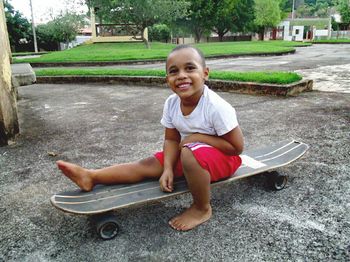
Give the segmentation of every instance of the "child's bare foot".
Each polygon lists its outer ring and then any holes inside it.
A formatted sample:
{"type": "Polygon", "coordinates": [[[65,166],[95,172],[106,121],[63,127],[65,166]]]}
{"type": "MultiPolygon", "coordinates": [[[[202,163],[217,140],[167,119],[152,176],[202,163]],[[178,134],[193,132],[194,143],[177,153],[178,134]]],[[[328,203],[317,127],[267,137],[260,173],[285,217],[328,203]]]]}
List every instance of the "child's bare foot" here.
{"type": "Polygon", "coordinates": [[[199,209],[193,204],[192,203],[191,207],[186,210],[181,214],[180,215],[173,218],[169,221],[169,225],[174,229],[180,231],[186,231],[190,230],[199,225],[209,220],[212,215],[212,211],[211,207],[205,210],[199,209]]]}
{"type": "Polygon", "coordinates": [[[56,163],[58,167],[63,173],[63,174],[69,178],[76,184],[84,191],[91,191],[94,185],[92,180],[90,176],[89,177],[89,172],[88,170],[74,164],[72,164],[61,160],[56,162],[56,163]]]}

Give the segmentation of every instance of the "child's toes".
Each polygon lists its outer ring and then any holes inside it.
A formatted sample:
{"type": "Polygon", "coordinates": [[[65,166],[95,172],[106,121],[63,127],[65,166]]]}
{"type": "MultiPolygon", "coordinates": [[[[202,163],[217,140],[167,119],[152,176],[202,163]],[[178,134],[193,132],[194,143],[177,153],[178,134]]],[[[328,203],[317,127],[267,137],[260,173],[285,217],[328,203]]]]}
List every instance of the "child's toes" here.
{"type": "Polygon", "coordinates": [[[181,230],[180,228],[181,226],[178,222],[176,218],[174,218],[169,221],[169,225],[174,229],[177,230],[181,230]]]}

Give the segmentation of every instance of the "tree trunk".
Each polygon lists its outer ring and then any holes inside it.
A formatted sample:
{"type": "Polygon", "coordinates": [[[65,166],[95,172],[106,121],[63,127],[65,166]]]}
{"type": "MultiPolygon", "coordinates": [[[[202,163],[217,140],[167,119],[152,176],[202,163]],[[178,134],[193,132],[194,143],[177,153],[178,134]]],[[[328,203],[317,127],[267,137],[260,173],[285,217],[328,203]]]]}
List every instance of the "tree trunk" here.
{"type": "Polygon", "coordinates": [[[221,41],[222,43],[225,35],[225,34],[229,32],[229,30],[225,28],[219,28],[219,30],[218,28],[216,32],[218,35],[220,43],[221,41]]]}
{"type": "Polygon", "coordinates": [[[259,34],[260,36],[260,40],[263,41],[264,41],[265,29],[265,27],[261,27],[260,30],[259,34]]]}
{"type": "Polygon", "coordinates": [[[202,34],[201,30],[195,30],[195,42],[198,43],[200,42],[202,34]]]}
{"type": "Polygon", "coordinates": [[[142,41],[144,42],[144,43],[147,49],[150,49],[151,47],[149,42],[147,38],[144,37],[144,34],[147,27],[143,27],[141,31],[142,36],[141,34],[142,41]]]}
{"type": "Polygon", "coordinates": [[[218,34],[219,38],[219,42],[223,42],[223,39],[225,34],[223,32],[219,32],[218,34]]]}

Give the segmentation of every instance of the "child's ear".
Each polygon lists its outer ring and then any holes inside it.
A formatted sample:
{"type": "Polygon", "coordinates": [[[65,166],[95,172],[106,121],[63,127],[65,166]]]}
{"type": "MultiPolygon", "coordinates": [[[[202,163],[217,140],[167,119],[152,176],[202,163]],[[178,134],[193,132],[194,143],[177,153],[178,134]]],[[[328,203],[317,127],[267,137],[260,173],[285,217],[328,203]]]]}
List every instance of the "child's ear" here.
{"type": "Polygon", "coordinates": [[[209,68],[207,67],[205,68],[204,69],[204,80],[208,80],[209,76],[209,68]]]}

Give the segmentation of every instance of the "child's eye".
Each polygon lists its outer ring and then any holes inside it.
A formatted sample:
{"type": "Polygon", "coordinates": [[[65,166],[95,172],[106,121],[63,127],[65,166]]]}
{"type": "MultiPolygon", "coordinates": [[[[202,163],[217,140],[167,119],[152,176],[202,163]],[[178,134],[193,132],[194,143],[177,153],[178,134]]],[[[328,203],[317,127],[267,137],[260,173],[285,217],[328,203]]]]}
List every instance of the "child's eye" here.
{"type": "Polygon", "coordinates": [[[171,69],[167,72],[170,74],[176,74],[177,72],[177,70],[175,69],[171,69]]]}
{"type": "Polygon", "coordinates": [[[188,71],[192,71],[196,69],[196,67],[194,66],[187,66],[186,69],[188,71]]]}

